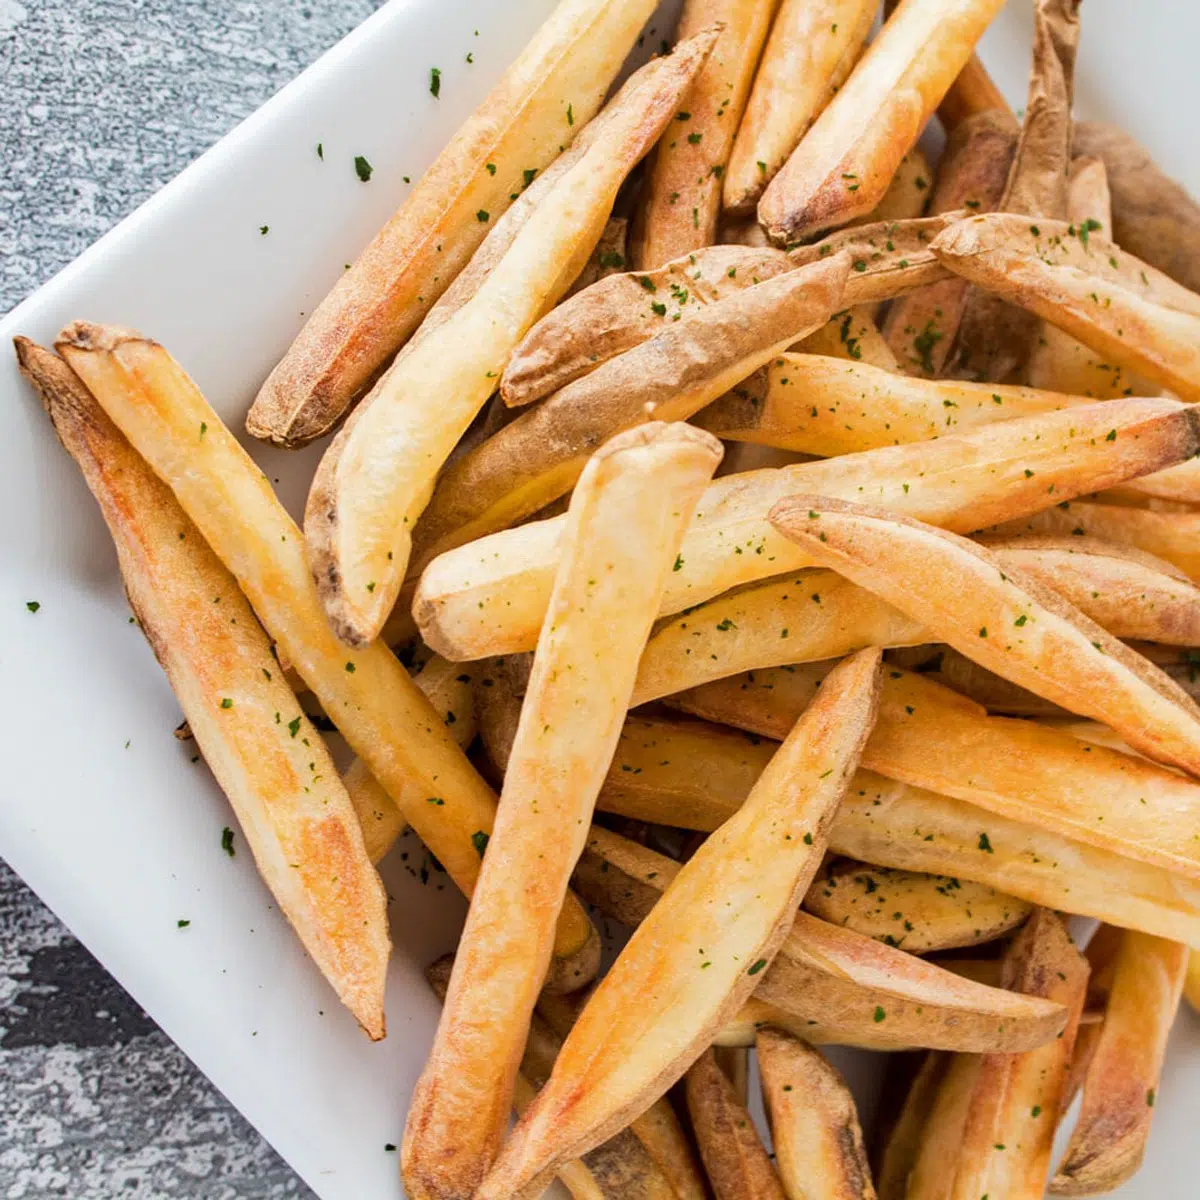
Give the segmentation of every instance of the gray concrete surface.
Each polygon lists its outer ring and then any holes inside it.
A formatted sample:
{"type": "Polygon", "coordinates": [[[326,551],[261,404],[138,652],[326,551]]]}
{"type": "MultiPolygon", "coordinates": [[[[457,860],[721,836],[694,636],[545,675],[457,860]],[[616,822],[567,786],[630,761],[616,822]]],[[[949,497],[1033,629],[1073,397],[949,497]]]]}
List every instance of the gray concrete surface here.
{"type": "MultiPolygon", "coordinates": [[[[178,173],[187,164],[380,5],[378,0],[0,0],[0,311],[7,311],[178,173]]],[[[0,863],[0,1200],[69,1196],[77,1200],[191,1200],[282,1200],[313,1195],[13,874],[0,863]]]]}

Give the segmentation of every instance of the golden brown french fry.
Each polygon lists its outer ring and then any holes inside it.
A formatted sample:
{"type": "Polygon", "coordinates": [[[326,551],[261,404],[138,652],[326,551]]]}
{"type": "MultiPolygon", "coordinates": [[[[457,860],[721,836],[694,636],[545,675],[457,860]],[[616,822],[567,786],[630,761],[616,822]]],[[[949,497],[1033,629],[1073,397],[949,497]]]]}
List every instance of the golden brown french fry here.
{"type": "MultiPolygon", "coordinates": [[[[930,207],[934,213],[991,211],[1001,199],[1019,134],[1011,112],[989,109],[968,118],[951,132],[939,166],[930,207]]],[[[930,377],[940,375],[953,347],[969,287],[965,280],[955,277],[918,289],[896,299],[889,309],[883,327],[884,336],[905,370],[930,377]]]]}
{"type": "Polygon", "coordinates": [[[687,425],[652,423],[611,440],[593,455],[571,499],[565,547],[547,622],[539,642],[493,831],[472,900],[434,1044],[410,1103],[402,1152],[402,1171],[407,1187],[419,1196],[472,1196],[497,1152],[504,1132],[521,1046],[550,960],[555,926],[627,708],[637,663],[682,535],[696,502],[720,458],[719,442],[687,425]]]}
{"type": "Polygon", "coordinates": [[[563,0],[475,113],[462,126],[401,207],[324,299],[261,389],[247,421],[251,434],[294,447],[328,432],[419,323],[426,310],[448,286],[486,235],[489,225],[477,215],[484,211],[497,219],[534,172],[546,166],[597,111],[611,83],[655,5],[653,0],[614,4],[602,0],[563,0]]]}
{"type": "MultiPolygon", "coordinates": [[[[168,486],[218,556],[234,574],[262,624],[423,841],[464,893],[470,895],[479,871],[478,839],[491,830],[496,810],[495,796],[455,743],[445,725],[390,651],[377,642],[362,651],[348,652],[328,628],[306,560],[302,536],[268,482],[180,366],[161,346],[129,331],[78,322],[64,330],[61,351],[124,434],[168,486]]],[[[561,916],[552,975],[561,985],[582,986],[598,969],[599,939],[585,912],[572,897],[561,916]]]]}
{"type": "Polygon", "coordinates": [[[479,1192],[479,1200],[535,1195],[558,1161],[579,1154],[642,1111],[686,1070],[713,1035],[750,995],[786,937],[800,897],[820,862],[828,827],[873,722],[878,689],[879,653],[866,651],[848,660],[827,678],[819,696],[796,725],[741,808],[694,855],[636,931],[589,1002],[563,1048],[554,1075],[512,1135],[479,1192]]]}
{"type": "Polygon", "coordinates": [[[1185,188],[1164,173],[1135,139],[1115,126],[1082,121],[1075,126],[1075,153],[1099,158],[1104,162],[1112,195],[1113,240],[1193,291],[1200,289],[1200,207],[1185,188]]]}
{"type": "Polygon", "coordinates": [[[717,1061],[713,1049],[707,1049],[692,1065],[685,1075],[685,1092],[692,1127],[716,1200],[788,1200],[780,1179],[759,1137],[749,1113],[717,1061]]]}
{"type": "Polygon", "coordinates": [[[1064,1108],[1066,1075],[1087,989],[1088,963],[1074,945],[1060,916],[1043,909],[1036,910],[1006,953],[1002,977],[1007,988],[1055,1000],[1068,1008],[1069,1020],[1061,1036],[1039,1048],[1017,1055],[984,1055],[967,1109],[960,1146],[955,1156],[954,1184],[949,1193],[951,1200],[976,1200],[988,1194],[1015,1200],[1038,1200],[1044,1193],[1055,1131],[1064,1108]]]}
{"type": "Polygon", "coordinates": [[[969,1107],[982,1066],[982,1055],[953,1055],[946,1066],[928,1113],[927,1122],[916,1145],[911,1152],[912,1159],[904,1200],[948,1200],[953,1186],[955,1169],[966,1127],[969,1107]]]}
{"type": "Polygon", "coordinates": [[[384,1037],[384,985],[390,949],[384,891],[368,857],[353,809],[323,738],[303,714],[240,587],[175,500],[61,358],[24,338],[15,342],[19,366],[39,396],[64,447],[76,461],[113,537],[127,596],[141,628],[168,677],[201,752],[233,808],[262,877],[310,955],[341,1000],[373,1039],[384,1037]],[[287,713],[290,723],[279,723],[279,712],[287,713]]]}
{"type": "Polygon", "coordinates": [[[987,214],[966,219],[934,239],[932,251],[952,270],[996,295],[1033,313],[1077,338],[1108,362],[1139,373],[1188,400],[1200,399],[1200,319],[1196,314],[1197,298],[1166,278],[1094,233],[1086,237],[1064,222],[1030,219],[1010,214],[987,214]],[[1148,286],[1139,280],[1144,273],[1148,286]]]}
{"type": "MultiPolygon", "coordinates": [[[[800,911],[774,962],[763,974],[752,1004],[721,1028],[722,1044],[745,1045],[746,1030],[764,1020],[785,1026],[811,1042],[840,1043],[882,1049],[927,1046],[958,1051],[1017,1050],[1040,1044],[1059,1030],[1063,1014],[1051,1006],[1014,999],[1011,994],[956,977],[912,955],[800,911]],[[758,1009],[765,1007],[771,1010],[765,1018],[758,1009]]],[[[604,913],[633,928],[642,922],[681,870],[679,864],[635,842],[594,826],[576,872],[576,886],[604,913]]]]}
{"type": "Polygon", "coordinates": [[[771,1131],[777,1170],[788,1200],[805,1200],[812,1195],[831,1200],[876,1200],[855,1101],[840,1074],[819,1052],[785,1032],[769,1027],[758,1032],[755,1045],[761,1075],[762,1093],[771,1131]]]}
{"type": "Polygon", "coordinates": [[[816,332],[798,343],[798,349],[807,354],[832,357],[855,362],[862,361],[873,367],[891,372],[899,372],[900,366],[876,325],[869,305],[862,305],[839,314],[816,332]]]}
{"type": "Polygon", "coordinates": [[[1034,577],[1015,568],[978,543],[883,510],[809,495],[789,498],[772,508],[772,522],[813,556],[916,618],[919,614],[936,636],[929,640],[945,641],[980,664],[1070,710],[1108,724],[1136,749],[1160,761],[1200,774],[1200,708],[1178,685],[1034,577]]]}
{"type": "Polygon", "coordinates": [[[1126,930],[1114,962],[1111,988],[1094,1054],[1086,1072],[1081,1114],[1049,1190],[1055,1195],[1087,1195],[1109,1191],[1126,1181],[1140,1166],[1149,1132],[1168,1036],[1176,1014],[1187,968],[1188,952],[1186,946],[1126,930]]]}
{"type": "Polygon", "coordinates": [[[704,61],[716,35],[710,31],[679,45],[670,56],[654,60],[630,78],[608,107],[599,132],[571,167],[557,178],[472,298],[395,360],[327,450],[313,480],[305,512],[305,535],[312,569],[327,616],[339,637],[349,645],[364,646],[376,637],[396,600],[407,569],[413,528],[428,499],[437,472],[490,395],[511,351],[532,324],[569,286],[602,232],[621,182],[673,115],[679,97],[704,61]]]}
{"type": "Polygon", "coordinates": [[[846,83],[819,116],[764,193],[759,204],[759,218],[773,240],[783,243],[795,242],[871,211],[881,200],[901,159],[913,147],[924,125],[971,54],[975,44],[1002,5],[1002,0],[904,0],[854,69],[846,83]]]}
{"type": "Polygon", "coordinates": [[[725,209],[736,214],[751,214],[765,189],[811,125],[843,84],[858,60],[878,10],[875,0],[783,0],[770,31],[737,132],[724,179],[723,201],[725,209]]]}
{"type": "Polygon", "coordinates": [[[909,1178],[915,1167],[923,1136],[930,1124],[940,1087],[951,1062],[951,1057],[943,1052],[930,1051],[925,1055],[907,1090],[899,1113],[887,1134],[879,1154],[874,1177],[879,1200],[906,1200],[909,1178]]]}
{"type": "Polygon", "coordinates": [[[985,113],[999,111],[1012,117],[1011,110],[1005,97],[990,76],[977,54],[973,54],[968,60],[938,107],[938,118],[951,136],[968,120],[985,113]]]}
{"type": "Polygon", "coordinates": [[[650,162],[635,221],[631,248],[636,268],[651,269],[716,241],[724,175],[759,58],[779,0],[685,0],[675,36],[682,39],[717,25],[722,30],[707,61],[681,99],[675,121],[663,135],[650,162]]]}
{"type": "MultiPolygon", "coordinates": [[[[1200,445],[1190,409],[1162,399],[1123,399],[1015,420],[928,443],[887,448],[830,460],[718,479],[706,492],[680,554],[679,569],[671,575],[662,614],[678,611],[738,585],[812,564],[811,560],[775,531],[765,516],[774,502],[798,491],[871,500],[962,533],[1043,509],[1049,496],[1058,502],[1158,470],[1191,457],[1200,445]]],[[[414,599],[414,616],[427,644],[454,661],[530,649],[545,613],[562,521],[556,518],[504,531],[439,556],[425,569],[414,599]]]]}
{"type": "Polygon", "coordinates": [[[916,954],[984,943],[996,939],[1018,927],[1028,917],[1032,905],[983,885],[946,876],[874,867],[848,860],[822,871],[810,887],[803,903],[807,910],[831,923],[916,954]]]}
{"type": "MultiPolygon", "coordinates": [[[[419,564],[439,552],[512,524],[570,491],[595,443],[654,416],[666,420],[684,420],[802,336],[826,321],[839,304],[850,264],[844,255],[780,275],[701,308],[688,321],[670,322],[661,303],[660,330],[652,338],[608,362],[518,417],[486,442],[454,462],[441,475],[417,531],[415,558],[419,564]]],[[[676,285],[673,302],[686,303],[687,293],[676,285]]]]}
{"type": "MultiPolygon", "coordinates": [[[[582,1158],[564,1163],[556,1174],[575,1200],[674,1200],[679,1195],[632,1130],[625,1129],[582,1158]]],[[[529,1032],[523,1052],[513,1104],[518,1114],[526,1110],[537,1090],[549,1076],[561,1045],[561,1036],[536,1014],[531,1018],[529,1032]]],[[[426,967],[426,978],[438,998],[445,1001],[455,956],[446,955],[426,967]]]]}

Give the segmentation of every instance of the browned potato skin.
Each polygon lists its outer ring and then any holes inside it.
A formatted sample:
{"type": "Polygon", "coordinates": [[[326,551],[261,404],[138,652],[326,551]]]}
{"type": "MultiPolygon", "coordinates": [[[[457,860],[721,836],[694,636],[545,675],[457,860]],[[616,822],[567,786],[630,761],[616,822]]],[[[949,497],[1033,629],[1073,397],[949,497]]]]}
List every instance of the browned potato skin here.
{"type": "Polygon", "coordinates": [[[1009,933],[1025,920],[1034,906],[983,885],[936,875],[879,868],[851,861],[838,863],[820,873],[805,897],[804,908],[826,921],[915,954],[981,944],[1009,933]]]}
{"type": "Polygon", "coordinates": [[[710,56],[680,102],[677,118],[662,134],[650,164],[630,242],[635,267],[646,271],[717,241],[723,178],[762,49],[779,0],[685,0],[675,37],[683,39],[717,24],[723,28],[710,56]]]}
{"type": "Polygon", "coordinates": [[[1099,157],[1106,166],[1113,205],[1113,240],[1193,291],[1200,291],[1200,206],[1183,187],[1161,170],[1142,146],[1116,126],[1081,121],[1075,125],[1074,144],[1076,154],[1099,157]]]}
{"type": "Polygon", "coordinates": [[[750,1115],[716,1060],[713,1049],[702,1054],[685,1075],[685,1092],[693,1129],[716,1200],[789,1200],[757,1133],[750,1115]]]}
{"type": "Polygon", "coordinates": [[[296,447],[328,432],[419,323],[425,312],[465,264],[488,230],[475,214],[483,209],[498,217],[524,182],[523,171],[543,168],[599,108],[608,87],[654,6],[653,0],[620,5],[586,1],[561,5],[542,27],[481,106],[458,131],[403,204],[309,318],[299,336],[261,389],[246,423],[252,435],[296,447]],[[499,164],[502,169],[485,172],[486,163],[499,164]],[[567,103],[573,104],[571,123],[566,120],[567,103]]]}
{"type": "Polygon", "coordinates": [[[1188,948],[1180,944],[1129,931],[1123,933],[1112,969],[1112,981],[1104,1018],[1084,1080],[1084,1095],[1079,1120],[1049,1190],[1056,1195],[1088,1195],[1111,1190],[1130,1178],[1141,1164],[1150,1130],[1153,1108],[1169,1034],[1175,1018],[1187,968],[1188,948]]]}

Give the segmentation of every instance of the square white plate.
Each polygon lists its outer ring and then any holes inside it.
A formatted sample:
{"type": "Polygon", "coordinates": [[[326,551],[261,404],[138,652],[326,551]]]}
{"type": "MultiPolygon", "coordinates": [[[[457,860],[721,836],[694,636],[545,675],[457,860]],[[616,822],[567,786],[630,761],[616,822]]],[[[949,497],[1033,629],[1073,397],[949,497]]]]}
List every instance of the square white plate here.
{"type": "MultiPolygon", "coordinates": [[[[433,1031],[438,1006],[421,978],[423,965],[452,944],[463,904],[411,840],[385,864],[395,945],[388,997],[389,1038],[372,1047],[343,1013],[270,903],[244,849],[230,860],[219,843],[231,813],[191,746],[172,738],[178,707],[125,605],[107,533],[87,492],[5,352],[0,364],[0,728],[6,753],[0,816],[0,852],[325,1200],[393,1200],[401,1195],[396,1155],[406,1103],[433,1031]]],[[[554,0],[394,0],[0,324],[4,346],[15,332],[48,341],[68,318],[82,317],[136,326],[168,345],[235,430],[260,382],[331,282],[407,192],[404,176],[417,177],[550,10],[554,0]],[[355,177],[356,154],[374,164],[369,184],[355,177]],[[443,70],[440,99],[428,93],[430,67],[443,70]]],[[[1200,9],[1176,4],[1131,7],[1095,0],[1086,10],[1078,92],[1082,115],[1119,118],[1187,182],[1200,189],[1194,119],[1200,88],[1189,54],[1200,31],[1200,9]]],[[[1195,1020],[1182,1017],[1162,1088],[1148,1165],[1120,1195],[1129,1200],[1181,1200],[1194,1195],[1200,1155],[1190,1116],[1200,1097],[1200,1038],[1195,1020]]],[[[983,54],[1016,104],[1025,93],[1030,21],[1021,1],[988,33],[983,54]]],[[[318,451],[288,455],[253,446],[254,454],[297,512],[318,451]]],[[[664,18],[648,45],[670,31],[664,18]]]]}

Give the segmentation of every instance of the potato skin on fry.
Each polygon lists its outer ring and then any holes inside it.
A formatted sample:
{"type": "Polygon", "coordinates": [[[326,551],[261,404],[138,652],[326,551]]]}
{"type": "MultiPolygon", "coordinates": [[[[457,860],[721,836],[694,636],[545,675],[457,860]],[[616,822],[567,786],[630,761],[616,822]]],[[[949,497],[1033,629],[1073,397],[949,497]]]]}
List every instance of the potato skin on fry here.
{"type": "Polygon", "coordinates": [[[565,0],[544,24],[477,111],[464,124],[415,187],[410,196],[311,315],[296,340],[261,388],[246,423],[251,434],[287,446],[299,446],[329,431],[419,323],[424,312],[464,266],[489,229],[476,215],[481,210],[498,217],[525,182],[525,172],[544,168],[597,111],[608,88],[654,6],[654,0],[612,4],[604,0],[565,0]]]}
{"type": "Polygon", "coordinates": [[[77,462],[112,534],[129,602],[175,693],[203,755],[233,807],[262,876],[312,959],[372,1039],[384,1037],[383,995],[390,947],[383,887],[369,860],[355,813],[324,740],[302,712],[244,595],[167,487],[154,474],[61,358],[23,338],[15,344],[20,368],[36,389],[65,448],[77,462]],[[293,724],[278,722],[282,711],[293,724]]]}

